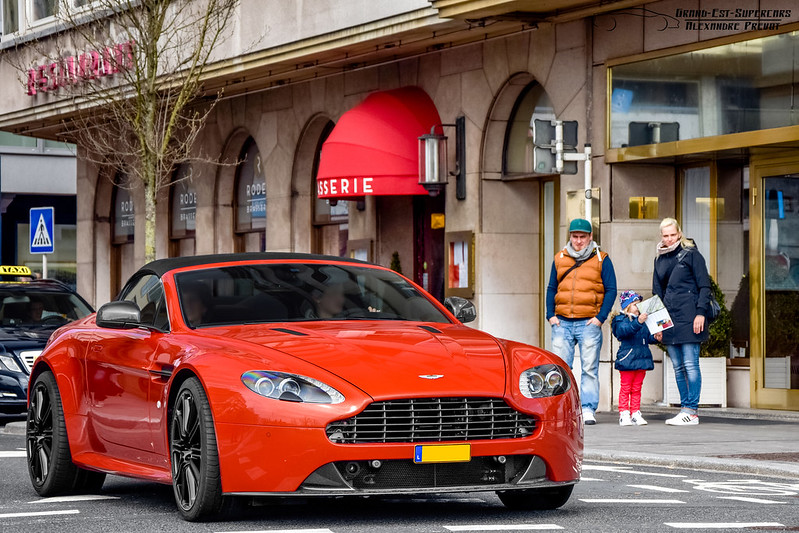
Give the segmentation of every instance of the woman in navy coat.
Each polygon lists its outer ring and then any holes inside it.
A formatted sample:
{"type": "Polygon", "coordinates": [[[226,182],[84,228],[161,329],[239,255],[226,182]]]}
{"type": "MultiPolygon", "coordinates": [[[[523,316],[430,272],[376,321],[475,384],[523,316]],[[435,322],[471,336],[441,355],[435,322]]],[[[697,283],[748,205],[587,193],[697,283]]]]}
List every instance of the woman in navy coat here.
{"type": "Polygon", "coordinates": [[[672,218],[666,218],[660,223],[661,240],[657,248],[657,256],[654,263],[653,293],[661,298],[671,317],[674,327],[663,331],[663,342],[667,347],[675,372],[675,377],[681,400],[681,412],[665,422],[670,425],[695,425],[699,423],[697,412],[701,389],[701,375],[699,367],[700,344],[709,338],[706,317],[710,306],[711,284],[705,261],[693,242],[685,238],[677,221],[672,218]]]}

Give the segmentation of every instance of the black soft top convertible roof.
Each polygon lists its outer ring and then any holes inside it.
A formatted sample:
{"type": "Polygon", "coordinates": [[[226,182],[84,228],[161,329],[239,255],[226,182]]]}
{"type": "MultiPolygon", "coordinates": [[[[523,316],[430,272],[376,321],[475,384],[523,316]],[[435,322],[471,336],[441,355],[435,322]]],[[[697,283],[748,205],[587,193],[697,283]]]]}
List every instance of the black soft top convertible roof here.
{"type": "Polygon", "coordinates": [[[357,264],[369,264],[359,260],[342,257],[312,254],[273,252],[248,252],[242,253],[216,254],[159,259],[151,262],[140,268],[139,272],[146,271],[160,276],[169,271],[180,268],[217,263],[229,263],[243,261],[314,261],[337,262],[347,262],[357,264]]]}

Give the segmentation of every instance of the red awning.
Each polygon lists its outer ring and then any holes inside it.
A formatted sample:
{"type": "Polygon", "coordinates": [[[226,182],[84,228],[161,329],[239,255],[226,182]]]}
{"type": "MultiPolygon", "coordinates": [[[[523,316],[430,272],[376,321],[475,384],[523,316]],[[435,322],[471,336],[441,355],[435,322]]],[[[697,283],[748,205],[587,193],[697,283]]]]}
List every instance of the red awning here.
{"type": "Polygon", "coordinates": [[[405,87],[397,89],[372,93],[360,104],[343,114],[322,147],[317,178],[318,198],[354,199],[370,195],[427,195],[427,191],[418,182],[418,137],[431,131],[432,126],[442,124],[437,109],[425,91],[418,87],[405,87]]]}

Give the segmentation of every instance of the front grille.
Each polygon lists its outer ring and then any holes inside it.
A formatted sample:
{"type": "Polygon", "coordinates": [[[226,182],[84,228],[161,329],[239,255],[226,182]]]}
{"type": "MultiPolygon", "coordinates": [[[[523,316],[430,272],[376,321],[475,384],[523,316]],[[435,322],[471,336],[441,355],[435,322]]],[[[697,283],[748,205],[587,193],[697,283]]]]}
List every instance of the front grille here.
{"type": "Polygon", "coordinates": [[[360,443],[426,442],[481,440],[518,438],[530,436],[535,428],[535,419],[513,409],[501,399],[491,398],[427,398],[384,401],[371,404],[362,412],[353,417],[331,423],[327,427],[327,435],[332,442],[349,444],[360,443]]]}
{"type": "Polygon", "coordinates": [[[29,374],[34,363],[36,358],[43,353],[41,349],[37,350],[24,350],[18,353],[19,357],[24,364],[29,374]]]}

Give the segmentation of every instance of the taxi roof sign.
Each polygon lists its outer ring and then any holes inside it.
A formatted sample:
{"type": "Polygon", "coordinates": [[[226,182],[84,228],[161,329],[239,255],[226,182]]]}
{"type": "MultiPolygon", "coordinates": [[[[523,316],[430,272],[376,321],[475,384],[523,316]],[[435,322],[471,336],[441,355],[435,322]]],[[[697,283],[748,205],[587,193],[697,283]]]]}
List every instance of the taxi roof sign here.
{"type": "Polygon", "coordinates": [[[29,267],[25,266],[9,265],[0,265],[0,275],[28,276],[33,276],[33,274],[29,267]]]}

